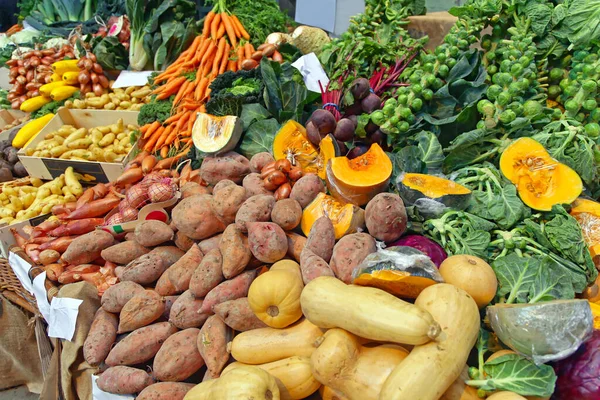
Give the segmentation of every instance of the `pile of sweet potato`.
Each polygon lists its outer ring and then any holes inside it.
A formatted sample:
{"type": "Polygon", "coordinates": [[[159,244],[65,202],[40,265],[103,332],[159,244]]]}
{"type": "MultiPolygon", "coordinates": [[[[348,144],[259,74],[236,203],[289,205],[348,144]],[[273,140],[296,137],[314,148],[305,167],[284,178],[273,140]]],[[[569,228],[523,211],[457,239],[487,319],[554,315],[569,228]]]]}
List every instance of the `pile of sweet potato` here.
{"type": "MultiPolygon", "coordinates": [[[[335,276],[348,283],[353,269],[369,254],[376,251],[375,239],[367,233],[357,233],[346,236],[336,243],[332,222],[326,216],[317,220],[306,239],[299,231],[303,210],[325,187],[317,175],[306,175],[295,182],[289,198],[276,201],[273,193],[265,188],[258,171],[273,160],[269,153],[262,153],[249,160],[238,154],[231,152],[222,156],[205,159],[199,171],[204,183],[188,182],[181,187],[182,198],[171,211],[171,224],[155,221],[143,222],[121,242],[102,249],[100,255],[105,261],[116,264],[115,273],[120,282],[106,290],[101,297],[102,306],[96,316],[84,346],[84,355],[87,362],[99,366],[102,372],[97,382],[102,390],[116,394],[140,393],[137,399],[157,399],[157,393],[169,393],[171,399],[181,399],[192,386],[186,382],[218,378],[229,360],[230,345],[235,333],[267,326],[252,312],[247,297],[252,281],[270,265],[285,258],[299,261],[304,284],[321,275],[335,276]]],[[[379,221],[378,229],[385,229],[383,222],[379,221]]]]}

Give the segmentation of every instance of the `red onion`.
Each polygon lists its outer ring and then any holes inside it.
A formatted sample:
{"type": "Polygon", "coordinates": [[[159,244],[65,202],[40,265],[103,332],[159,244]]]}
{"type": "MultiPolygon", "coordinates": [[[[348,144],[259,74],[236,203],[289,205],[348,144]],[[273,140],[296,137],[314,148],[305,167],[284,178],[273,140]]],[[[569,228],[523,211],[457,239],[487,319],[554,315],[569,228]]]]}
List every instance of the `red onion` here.
{"type": "Polygon", "coordinates": [[[137,184],[129,189],[126,194],[126,199],[130,206],[134,208],[139,209],[148,202],[149,198],[147,187],[141,184],[137,184]]]}
{"type": "Polygon", "coordinates": [[[426,237],[418,235],[407,235],[388,245],[388,247],[397,246],[406,246],[414,248],[429,256],[436,266],[439,267],[442,262],[447,258],[447,255],[443,248],[437,243],[426,237]]]}

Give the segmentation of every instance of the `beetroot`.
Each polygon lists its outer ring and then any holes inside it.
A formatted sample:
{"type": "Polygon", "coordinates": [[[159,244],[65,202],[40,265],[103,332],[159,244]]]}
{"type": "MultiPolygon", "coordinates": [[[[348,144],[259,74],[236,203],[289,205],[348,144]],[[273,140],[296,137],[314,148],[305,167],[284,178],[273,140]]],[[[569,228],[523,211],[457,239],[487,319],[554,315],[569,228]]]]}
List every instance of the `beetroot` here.
{"type": "Polygon", "coordinates": [[[370,84],[368,80],[364,78],[359,78],[354,80],[351,85],[350,90],[354,99],[357,101],[361,100],[368,96],[370,92],[370,84]]]}
{"type": "Polygon", "coordinates": [[[595,400],[600,399],[600,330],[595,330],[589,340],[582,344],[578,350],[572,355],[566,359],[554,363],[554,368],[557,375],[556,389],[552,399],[557,400],[570,399],[575,400],[595,400]]]}
{"type": "Polygon", "coordinates": [[[407,235],[390,244],[389,247],[396,246],[406,246],[414,248],[429,256],[433,262],[438,267],[447,257],[447,255],[443,248],[437,243],[426,237],[418,235],[407,235]]]}

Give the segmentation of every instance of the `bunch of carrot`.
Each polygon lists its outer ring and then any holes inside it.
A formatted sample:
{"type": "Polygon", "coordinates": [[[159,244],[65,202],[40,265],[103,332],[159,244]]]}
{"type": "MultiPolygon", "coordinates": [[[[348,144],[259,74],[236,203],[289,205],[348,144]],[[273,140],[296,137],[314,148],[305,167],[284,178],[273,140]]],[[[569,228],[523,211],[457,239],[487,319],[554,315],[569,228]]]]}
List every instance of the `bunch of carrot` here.
{"type": "Polygon", "coordinates": [[[218,75],[228,71],[237,71],[241,69],[242,60],[250,57],[254,50],[249,41],[250,37],[237,17],[228,13],[221,5],[217,4],[207,15],[204,22],[202,34],[198,35],[188,49],[182,53],[176,61],[154,79],[155,84],[162,84],[153,91],[157,100],[163,100],[175,95],[172,114],[162,125],[159,121],[141,127],[142,138],[145,142],[143,149],[152,153],[160,151],[161,157],[166,157],[174,146],[178,150],[183,143],[184,149],[192,144],[191,134],[197,113],[206,111],[204,106],[210,95],[210,84],[218,75]]]}

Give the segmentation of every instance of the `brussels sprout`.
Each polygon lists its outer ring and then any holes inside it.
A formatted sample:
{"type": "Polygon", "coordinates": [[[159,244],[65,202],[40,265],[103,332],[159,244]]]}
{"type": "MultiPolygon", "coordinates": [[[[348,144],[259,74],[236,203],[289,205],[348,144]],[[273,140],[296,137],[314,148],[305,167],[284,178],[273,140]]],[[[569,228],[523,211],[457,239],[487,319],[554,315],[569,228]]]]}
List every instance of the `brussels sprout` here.
{"type": "Polygon", "coordinates": [[[562,92],[562,91],[559,86],[555,85],[553,85],[548,88],[548,97],[551,99],[556,99],[562,92]]]}
{"type": "Polygon", "coordinates": [[[577,113],[580,108],[580,106],[576,101],[571,99],[571,100],[566,101],[564,105],[565,109],[571,113],[577,113]]]}
{"type": "Polygon", "coordinates": [[[488,100],[484,99],[479,101],[477,105],[477,109],[480,114],[488,115],[489,116],[493,115],[495,109],[494,105],[488,100]]]}
{"type": "Polygon", "coordinates": [[[433,91],[430,89],[424,89],[422,93],[422,96],[424,100],[429,101],[432,99],[433,95],[433,91]]]}
{"type": "Polygon", "coordinates": [[[590,93],[595,92],[596,92],[597,88],[597,85],[595,81],[591,80],[587,80],[583,82],[582,87],[583,90],[590,93]]]}
{"type": "Polygon", "coordinates": [[[420,111],[423,105],[423,101],[419,98],[414,98],[416,99],[413,99],[410,105],[410,109],[411,108],[415,111],[420,111]]]}
{"type": "Polygon", "coordinates": [[[502,94],[502,88],[498,85],[492,85],[488,87],[487,92],[487,96],[490,100],[494,101],[501,92],[502,94]]]}
{"type": "Polygon", "coordinates": [[[428,87],[434,84],[436,79],[435,75],[431,73],[427,74],[426,74],[424,78],[425,82],[428,87]]]}
{"type": "Polygon", "coordinates": [[[496,65],[491,65],[487,67],[487,70],[489,75],[493,75],[497,73],[498,71],[498,69],[496,65]]]}
{"type": "Polygon", "coordinates": [[[504,106],[508,105],[511,101],[512,100],[512,96],[507,92],[502,92],[497,96],[496,101],[500,106],[504,106]]]}
{"type": "Polygon", "coordinates": [[[448,76],[449,72],[449,67],[446,65],[441,65],[439,68],[438,72],[441,77],[445,78],[448,76]]]}
{"type": "Polygon", "coordinates": [[[550,80],[554,82],[563,79],[565,72],[563,69],[559,68],[553,68],[550,72],[549,76],[550,80]]]}
{"type": "Polygon", "coordinates": [[[386,104],[381,111],[388,117],[390,117],[394,115],[395,108],[394,106],[390,104],[386,104]]]}
{"type": "Polygon", "coordinates": [[[449,52],[450,56],[455,57],[459,55],[460,54],[460,50],[459,48],[455,46],[451,46],[449,50],[449,52]]]}
{"type": "Polygon", "coordinates": [[[500,71],[503,72],[509,72],[511,69],[511,65],[512,67],[513,63],[511,60],[503,60],[500,64],[500,71]]]}
{"type": "Polygon", "coordinates": [[[587,136],[594,139],[599,137],[600,135],[600,126],[599,124],[594,122],[595,123],[589,123],[585,125],[585,131],[587,136]]]}
{"type": "Polygon", "coordinates": [[[484,121],[482,120],[477,122],[476,127],[478,129],[485,129],[486,127],[486,125],[484,121]]]}
{"type": "Polygon", "coordinates": [[[408,96],[406,94],[402,94],[398,96],[397,100],[399,105],[406,105],[408,100],[408,96]]]}
{"type": "Polygon", "coordinates": [[[390,124],[395,126],[396,125],[400,122],[400,120],[399,116],[395,115],[389,119],[390,124]]]}
{"type": "Polygon", "coordinates": [[[600,163],[600,150],[597,145],[594,148],[594,160],[596,163],[600,163]]]}
{"type": "Polygon", "coordinates": [[[378,110],[371,113],[370,118],[373,123],[379,126],[382,126],[387,120],[387,118],[383,110],[378,110]]]}
{"type": "Polygon", "coordinates": [[[597,108],[597,103],[595,99],[589,99],[583,102],[583,108],[588,111],[591,111],[597,108]]]}
{"type": "Polygon", "coordinates": [[[457,62],[455,58],[450,58],[446,61],[446,65],[451,69],[455,66],[457,62]]]}
{"type": "Polygon", "coordinates": [[[410,128],[410,126],[408,122],[404,121],[398,125],[398,130],[401,132],[407,132],[410,128]]]}
{"type": "Polygon", "coordinates": [[[532,117],[537,115],[541,113],[543,110],[543,106],[538,102],[533,100],[529,100],[524,103],[523,108],[523,114],[528,117],[532,117]]]}
{"type": "Polygon", "coordinates": [[[416,84],[411,86],[412,91],[416,94],[420,94],[421,93],[423,89],[421,85],[420,84],[416,84]]]}
{"type": "MultiPolygon", "coordinates": [[[[412,115],[412,111],[408,108],[407,107],[403,107],[398,109],[397,110],[397,114],[401,119],[405,120],[412,115]]],[[[414,103],[414,100],[413,101],[414,103]]]]}
{"type": "Polygon", "coordinates": [[[591,119],[592,120],[596,122],[600,122],[600,109],[596,108],[597,109],[592,110],[589,116],[591,119]]]}
{"type": "Polygon", "coordinates": [[[511,110],[504,110],[499,116],[499,120],[504,124],[508,124],[512,122],[516,119],[516,114],[511,110]]]}

